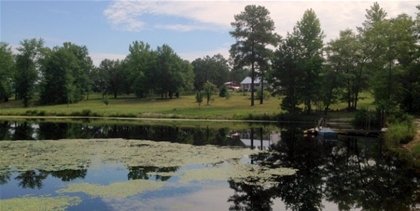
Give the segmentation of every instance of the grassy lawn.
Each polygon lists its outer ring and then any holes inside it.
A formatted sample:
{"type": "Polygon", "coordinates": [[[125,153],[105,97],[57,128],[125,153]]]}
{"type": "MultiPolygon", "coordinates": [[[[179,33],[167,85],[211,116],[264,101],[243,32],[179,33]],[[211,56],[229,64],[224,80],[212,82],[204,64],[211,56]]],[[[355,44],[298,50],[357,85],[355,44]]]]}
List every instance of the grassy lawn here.
{"type": "MultiPolygon", "coordinates": [[[[194,95],[184,95],[179,98],[169,99],[163,99],[157,98],[152,102],[150,98],[138,99],[131,95],[122,95],[115,99],[110,97],[108,106],[104,104],[101,94],[94,94],[89,96],[89,100],[84,100],[75,104],[69,104],[45,106],[32,106],[24,109],[21,101],[10,100],[8,103],[0,103],[0,115],[16,115],[20,116],[24,115],[35,116],[90,116],[113,117],[136,117],[159,118],[205,119],[244,119],[253,116],[260,116],[264,115],[271,116],[281,113],[280,103],[281,99],[275,97],[265,100],[263,104],[260,104],[259,100],[255,100],[254,106],[250,106],[250,93],[246,93],[245,97],[242,93],[231,93],[230,99],[214,96],[214,100],[210,101],[210,105],[206,105],[205,99],[199,108],[194,95]]],[[[355,113],[343,112],[330,112],[331,117],[344,117],[353,116],[355,113]]],[[[372,105],[372,99],[366,94],[367,98],[359,102],[359,108],[372,105]]],[[[330,107],[333,109],[342,109],[347,106],[344,102],[330,107]]]]}
{"type": "MultiPolygon", "coordinates": [[[[373,104],[373,97],[371,93],[369,92],[362,92],[359,97],[361,98],[358,100],[357,107],[359,109],[363,108],[374,109],[375,107],[373,104]]],[[[345,102],[340,102],[342,103],[335,104],[330,106],[331,109],[342,109],[347,107],[347,103],[345,102]]]]}
{"type": "Polygon", "coordinates": [[[230,99],[214,96],[214,100],[208,106],[204,101],[200,108],[193,95],[180,96],[180,98],[168,99],[162,99],[158,98],[153,102],[149,99],[137,99],[131,95],[121,95],[117,99],[109,98],[109,104],[105,106],[101,95],[93,95],[89,96],[89,100],[84,100],[78,103],[69,105],[35,106],[24,108],[21,102],[12,100],[6,103],[0,103],[0,115],[36,115],[55,116],[70,116],[89,112],[91,116],[102,116],[107,117],[111,116],[142,117],[170,118],[215,119],[239,119],[242,117],[246,117],[250,114],[264,114],[271,115],[279,113],[281,111],[279,107],[280,100],[276,98],[272,98],[268,100],[264,100],[264,104],[260,105],[258,100],[255,101],[255,106],[250,106],[250,92],[245,97],[240,93],[233,93],[230,99]]]}

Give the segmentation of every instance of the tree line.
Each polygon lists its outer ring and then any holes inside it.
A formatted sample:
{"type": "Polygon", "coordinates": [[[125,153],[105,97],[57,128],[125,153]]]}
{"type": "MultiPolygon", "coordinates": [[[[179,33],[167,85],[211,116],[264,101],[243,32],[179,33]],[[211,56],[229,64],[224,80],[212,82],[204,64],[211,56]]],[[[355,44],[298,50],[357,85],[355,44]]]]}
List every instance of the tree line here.
{"type": "Polygon", "coordinates": [[[4,42],[0,42],[0,97],[1,101],[7,101],[14,95],[15,99],[22,100],[24,107],[28,106],[36,99],[40,99],[36,102],[42,105],[76,103],[89,97],[89,93],[93,92],[105,95],[111,94],[114,98],[121,94],[135,94],[138,98],[157,96],[164,98],[178,97],[181,92],[203,89],[203,85],[208,82],[221,86],[229,79],[240,80],[246,75],[246,71],[229,71],[228,62],[222,55],[218,54],[211,57],[207,56],[190,62],[179,57],[171,47],[165,44],[153,50],[147,42],[135,41],[129,45],[129,54],[122,60],[103,59],[98,66],[94,66],[86,46],[80,46],[66,41],[62,46],[56,46],[52,48],[45,47],[43,39],[26,39],[21,41],[16,54],[12,52],[11,46],[4,42]]]}
{"type": "MultiPolygon", "coordinates": [[[[347,110],[356,110],[361,92],[367,91],[372,93],[376,107],[382,110],[400,109],[410,112],[420,112],[420,4],[415,18],[405,14],[401,14],[396,17],[388,17],[386,11],[376,2],[370,8],[366,10],[365,21],[354,31],[348,28],[341,31],[339,37],[331,40],[324,45],[323,40],[325,36],[321,28],[320,21],[312,9],[306,10],[291,32],[282,37],[274,33],[274,21],[270,18],[268,10],[262,6],[250,5],[245,7],[245,11],[235,16],[235,21],[231,25],[236,29],[230,32],[237,42],[231,46],[230,53],[236,67],[250,67],[252,80],[257,77],[268,82],[273,95],[283,97],[281,105],[282,109],[291,113],[303,112],[308,113],[314,110],[313,106],[326,112],[332,104],[343,102],[347,103],[347,110]]],[[[252,96],[251,105],[255,105],[252,96]]]]}
{"type": "MultiPolygon", "coordinates": [[[[184,60],[169,46],[165,44],[153,50],[147,42],[135,41],[129,45],[129,53],[124,60],[103,60],[97,68],[93,64],[86,47],[67,42],[52,48],[45,47],[42,39],[23,40],[17,50],[17,54],[13,54],[10,46],[6,43],[0,42],[0,98],[6,101],[14,94],[16,99],[22,100],[24,106],[29,106],[35,95],[39,96],[39,104],[52,104],[77,103],[92,92],[97,92],[106,95],[111,94],[115,98],[120,94],[134,93],[138,98],[154,96],[165,98],[178,97],[180,93],[187,91],[201,91],[208,82],[220,88],[227,81],[242,81],[247,75],[252,78],[252,88],[256,78],[267,83],[272,95],[282,97],[281,108],[291,113],[303,112],[310,113],[316,108],[328,111],[332,104],[346,102],[348,110],[356,110],[361,97],[359,93],[367,91],[372,93],[377,108],[388,110],[397,108],[410,112],[420,112],[420,4],[415,18],[403,13],[395,17],[389,17],[377,2],[366,10],[366,19],[355,31],[348,28],[340,31],[339,37],[324,43],[325,36],[318,18],[312,9],[306,10],[291,32],[284,37],[275,33],[274,21],[269,17],[270,13],[264,6],[250,5],[246,6],[243,12],[234,16],[235,21],[231,23],[233,30],[228,33],[237,40],[230,48],[230,58],[226,59],[221,54],[199,58],[191,62],[184,60]]],[[[254,105],[254,89],[251,89],[251,106],[254,105]]],[[[261,105],[264,98],[260,98],[261,105]]]]}

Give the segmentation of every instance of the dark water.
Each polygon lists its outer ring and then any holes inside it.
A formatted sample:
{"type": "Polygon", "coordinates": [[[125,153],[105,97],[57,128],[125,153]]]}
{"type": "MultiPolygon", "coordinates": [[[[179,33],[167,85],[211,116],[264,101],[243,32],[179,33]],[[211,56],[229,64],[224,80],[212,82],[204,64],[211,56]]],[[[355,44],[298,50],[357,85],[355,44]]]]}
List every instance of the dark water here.
{"type": "Polygon", "coordinates": [[[199,145],[233,146],[259,148],[279,152],[274,154],[263,151],[245,160],[256,165],[263,165],[272,168],[285,167],[299,170],[295,175],[279,177],[272,179],[279,184],[268,188],[251,184],[239,183],[232,180],[180,183],[178,176],[150,176],[149,172],[177,172],[185,168],[212,168],[208,166],[189,166],[160,168],[151,166],[143,166],[127,167],[122,165],[112,166],[104,164],[100,168],[56,171],[35,170],[22,172],[10,171],[0,175],[0,199],[18,198],[30,194],[34,196],[58,195],[55,191],[71,183],[85,182],[105,185],[130,180],[144,180],[165,181],[166,185],[162,188],[122,199],[93,198],[83,193],[73,193],[68,195],[76,195],[84,199],[79,205],[67,208],[70,210],[283,210],[376,210],[410,210],[419,202],[420,190],[419,171],[413,168],[411,161],[401,158],[395,153],[387,149],[379,139],[359,137],[341,137],[337,140],[330,141],[320,140],[315,137],[305,137],[302,132],[304,126],[296,124],[278,125],[226,125],[208,126],[204,124],[195,126],[110,124],[98,126],[88,122],[57,123],[45,122],[7,122],[0,122],[0,139],[5,140],[95,139],[100,138],[117,138],[162,141],[199,145]]]}

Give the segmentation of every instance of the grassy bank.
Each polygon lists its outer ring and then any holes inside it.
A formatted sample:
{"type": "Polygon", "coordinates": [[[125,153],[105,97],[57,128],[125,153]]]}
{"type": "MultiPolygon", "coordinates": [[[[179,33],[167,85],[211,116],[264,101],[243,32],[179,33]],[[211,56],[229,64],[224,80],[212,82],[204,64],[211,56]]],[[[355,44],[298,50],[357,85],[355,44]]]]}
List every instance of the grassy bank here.
{"type": "Polygon", "coordinates": [[[250,99],[249,92],[246,96],[236,93],[229,99],[217,97],[207,105],[204,101],[200,107],[195,101],[195,96],[190,95],[172,99],[162,99],[156,98],[152,103],[152,99],[138,99],[133,96],[121,96],[116,99],[110,98],[107,106],[100,95],[96,95],[90,96],[89,100],[84,100],[76,104],[62,105],[40,106],[35,105],[28,108],[22,107],[21,102],[12,100],[6,103],[0,103],[0,115],[16,115],[20,116],[24,115],[33,116],[87,116],[110,117],[135,117],[158,118],[179,118],[202,119],[242,119],[246,118],[250,115],[275,115],[281,112],[279,106],[280,100],[276,98],[272,98],[264,101],[264,104],[260,105],[259,101],[255,101],[255,106],[250,106],[250,99]]]}
{"type": "MultiPolygon", "coordinates": [[[[109,97],[109,103],[107,106],[101,96],[97,94],[89,96],[89,100],[84,100],[76,104],[43,106],[34,105],[28,108],[24,108],[21,101],[11,100],[5,103],[0,103],[0,115],[11,116],[81,116],[104,117],[125,117],[148,118],[199,119],[218,119],[241,120],[247,119],[262,120],[286,120],[296,118],[292,116],[278,115],[282,113],[280,106],[281,99],[273,97],[260,104],[259,100],[255,100],[255,105],[250,107],[250,93],[232,93],[229,99],[216,96],[208,105],[204,101],[199,108],[194,95],[187,95],[172,99],[163,99],[157,98],[153,100],[146,98],[142,99],[138,99],[131,95],[122,95],[115,99],[109,97]]],[[[347,117],[351,117],[355,114],[346,112],[332,112],[328,115],[334,118],[347,117]]],[[[335,105],[331,108],[337,110],[344,109],[347,105],[343,103],[335,105]]],[[[360,105],[365,106],[373,104],[371,99],[366,99],[361,101],[360,105]]]]}

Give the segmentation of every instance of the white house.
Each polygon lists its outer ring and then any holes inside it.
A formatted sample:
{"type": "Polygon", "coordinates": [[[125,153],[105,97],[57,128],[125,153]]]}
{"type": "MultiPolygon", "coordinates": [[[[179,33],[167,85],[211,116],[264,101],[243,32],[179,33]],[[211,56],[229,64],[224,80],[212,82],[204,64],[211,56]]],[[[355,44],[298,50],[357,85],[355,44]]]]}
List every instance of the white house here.
{"type": "MultiPolygon", "coordinates": [[[[242,90],[245,90],[250,91],[251,89],[251,77],[247,77],[240,83],[242,90]]],[[[254,80],[254,90],[256,90],[260,88],[261,87],[260,78],[258,77],[257,76],[254,80]]],[[[268,85],[267,82],[264,82],[264,89],[266,89],[268,85]]]]}

